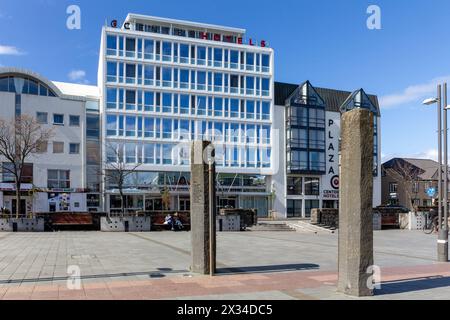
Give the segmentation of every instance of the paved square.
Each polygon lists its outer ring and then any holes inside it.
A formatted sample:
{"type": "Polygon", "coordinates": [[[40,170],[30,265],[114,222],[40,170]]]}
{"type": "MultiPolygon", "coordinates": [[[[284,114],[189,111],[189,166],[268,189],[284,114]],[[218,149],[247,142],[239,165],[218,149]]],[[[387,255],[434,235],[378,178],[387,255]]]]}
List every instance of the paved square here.
{"type": "MultiPolygon", "coordinates": [[[[214,279],[189,274],[190,252],[190,232],[120,233],[78,232],[60,232],[56,233],[0,233],[0,298],[9,299],[184,299],[337,299],[349,298],[335,292],[337,277],[337,234],[323,234],[319,235],[290,232],[251,232],[218,234],[218,266],[220,275],[214,279]],[[68,290],[67,285],[68,266],[79,266],[83,283],[81,290],[68,290]]],[[[375,299],[428,299],[450,298],[450,265],[434,263],[436,255],[436,235],[426,235],[421,232],[391,230],[375,232],[375,264],[381,267],[383,284],[375,299]]]]}

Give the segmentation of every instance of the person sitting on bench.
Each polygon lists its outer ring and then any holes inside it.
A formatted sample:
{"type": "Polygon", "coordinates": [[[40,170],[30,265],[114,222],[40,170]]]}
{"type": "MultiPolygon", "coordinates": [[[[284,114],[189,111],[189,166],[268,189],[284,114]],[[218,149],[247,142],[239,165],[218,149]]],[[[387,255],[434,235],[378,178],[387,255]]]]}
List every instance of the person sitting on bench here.
{"type": "Polygon", "coordinates": [[[173,217],[171,216],[173,215],[168,214],[165,218],[164,226],[165,225],[166,225],[173,231],[175,230],[175,226],[173,217]]]}

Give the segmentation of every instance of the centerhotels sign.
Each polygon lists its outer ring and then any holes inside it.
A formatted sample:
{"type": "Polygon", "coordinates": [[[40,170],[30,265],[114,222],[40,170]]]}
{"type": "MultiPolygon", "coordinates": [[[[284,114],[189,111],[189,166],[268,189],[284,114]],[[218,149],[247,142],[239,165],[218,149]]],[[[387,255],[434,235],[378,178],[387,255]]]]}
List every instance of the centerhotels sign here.
{"type": "Polygon", "coordinates": [[[326,174],[323,178],[322,184],[322,194],[323,200],[339,200],[339,148],[340,126],[340,113],[336,112],[327,112],[326,115],[326,174]]]}
{"type": "MultiPolygon", "coordinates": [[[[246,44],[250,46],[258,46],[263,48],[267,46],[267,42],[264,40],[258,41],[260,42],[254,40],[250,38],[246,41],[241,37],[235,37],[228,35],[215,34],[211,34],[204,32],[200,32],[196,35],[198,39],[215,41],[220,42],[236,43],[242,45],[246,44]]],[[[122,27],[126,30],[132,30],[132,24],[129,22],[125,22],[122,27]]],[[[110,24],[111,28],[118,28],[119,24],[118,20],[112,20],[110,24]]],[[[182,36],[181,34],[173,34],[175,35],[182,36]]]]}

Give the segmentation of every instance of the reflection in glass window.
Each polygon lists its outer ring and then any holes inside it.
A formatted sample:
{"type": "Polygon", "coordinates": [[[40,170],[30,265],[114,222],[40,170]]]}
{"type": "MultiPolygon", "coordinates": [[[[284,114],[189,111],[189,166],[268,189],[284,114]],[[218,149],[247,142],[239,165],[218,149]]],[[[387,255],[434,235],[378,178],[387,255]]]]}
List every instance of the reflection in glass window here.
{"type": "Polygon", "coordinates": [[[206,115],[207,101],[206,97],[204,96],[197,96],[197,115],[206,115]]]}
{"type": "Polygon", "coordinates": [[[165,113],[170,113],[172,110],[172,94],[168,93],[163,93],[162,95],[163,103],[163,107],[162,111],[165,113]]]}
{"type": "Polygon", "coordinates": [[[262,102],[262,112],[261,119],[264,120],[270,120],[270,103],[268,102],[262,102]]]}
{"type": "Polygon", "coordinates": [[[107,82],[117,82],[117,63],[115,62],[107,62],[107,82]]]}
{"type": "Polygon", "coordinates": [[[116,55],[117,53],[117,37],[114,35],[107,35],[107,55],[116,55]]]}
{"type": "Polygon", "coordinates": [[[206,47],[201,46],[197,46],[197,64],[200,65],[205,65],[206,63],[206,47]]]}
{"type": "Polygon", "coordinates": [[[144,161],[142,161],[146,164],[153,164],[155,159],[155,151],[154,144],[145,144],[144,147],[144,161]]]}
{"type": "Polygon", "coordinates": [[[126,143],[125,146],[125,162],[128,163],[133,164],[137,163],[136,152],[136,144],[134,143],[126,143]]]}
{"type": "Polygon", "coordinates": [[[189,45],[185,44],[180,44],[180,63],[189,63],[189,45]]]}
{"type": "Polygon", "coordinates": [[[180,113],[183,114],[189,114],[190,104],[190,100],[189,95],[180,95],[180,113]]]}
{"type": "Polygon", "coordinates": [[[127,116],[126,119],[126,136],[129,137],[135,137],[136,135],[136,117],[132,116],[127,116]]]}
{"type": "Polygon", "coordinates": [[[107,136],[116,136],[117,134],[117,116],[115,115],[107,115],[107,123],[106,128],[107,132],[107,136]]]}
{"type": "Polygon", "coordinates": [[[164,165],[168,165],[172,164],[172,145],[166,144],[164,144],[163,147],[163,163],[164,165]]]}

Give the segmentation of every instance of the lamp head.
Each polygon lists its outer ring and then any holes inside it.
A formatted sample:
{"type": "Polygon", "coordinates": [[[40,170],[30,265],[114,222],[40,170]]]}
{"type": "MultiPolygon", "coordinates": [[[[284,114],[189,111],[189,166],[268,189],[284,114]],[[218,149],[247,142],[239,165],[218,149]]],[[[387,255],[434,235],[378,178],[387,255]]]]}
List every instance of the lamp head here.
{"type": "Polygon", "coordinates": [[[431,105],[436,103],[440,100],[437,98],[427,98],[429,99],[425,99],[423,102],[424,105],[431,105]]]}

